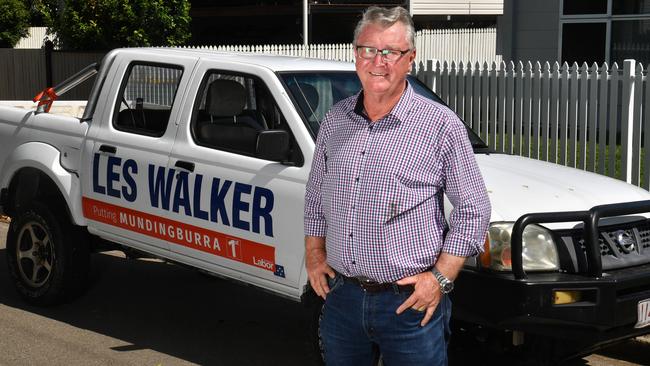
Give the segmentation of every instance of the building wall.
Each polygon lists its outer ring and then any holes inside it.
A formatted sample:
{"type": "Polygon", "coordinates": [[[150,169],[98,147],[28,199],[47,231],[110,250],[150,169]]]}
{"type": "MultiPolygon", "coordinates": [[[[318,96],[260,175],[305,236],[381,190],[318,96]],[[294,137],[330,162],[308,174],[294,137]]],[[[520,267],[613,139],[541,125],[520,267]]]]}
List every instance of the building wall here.
{"type": "Polygon", "coordinates": [[[498,39],[497,44],[497,52],[502,54],[504,61],[528,61],[553,62],[557,61],[558,56],[560,0],[504,0],[504,13],[502,17],[498,17],[497,26],[498,39]]]}
{"type": "Polygon", "coordinates": [[[14,48],[21,49],[39,49],[43,47],[45,39],[47,36],[47,27],[30,27],[28,36],[23,38],[16,44],[14,48]]]}

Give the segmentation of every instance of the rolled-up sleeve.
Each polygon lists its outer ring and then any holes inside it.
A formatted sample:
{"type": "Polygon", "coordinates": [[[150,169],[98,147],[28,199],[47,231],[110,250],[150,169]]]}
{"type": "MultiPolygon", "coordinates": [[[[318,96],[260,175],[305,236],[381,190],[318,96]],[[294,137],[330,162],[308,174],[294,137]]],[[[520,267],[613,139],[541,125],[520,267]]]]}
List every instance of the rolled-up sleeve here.
{"type": "Polygon", "coordinates": [[[322,193],[321,191],[324,177],[327,172],[327,155],[326,142],[328,133],[327,129],[329,119],[326,117],[323,121],[316,140],[315,151],[313,157],[311,169],[306,187],[304,214],[304,234],[307,236],[326,237],[327,224],[322,207],[322,193]]]}
{"type": "Polygon", "coordinates": [[[448,127],[446,139],[441,152],[444,175],[444,190],[453,207],[449,220],[449,230],[445,238],[442,250],[446,253],[462,257],[467,257],[475,255],[483,251],[483,246],[490,219],[491,207],[484,181],[475,159],[474,153],[468,138],[466,128],[456,116],[448,114],[448,127]]]}

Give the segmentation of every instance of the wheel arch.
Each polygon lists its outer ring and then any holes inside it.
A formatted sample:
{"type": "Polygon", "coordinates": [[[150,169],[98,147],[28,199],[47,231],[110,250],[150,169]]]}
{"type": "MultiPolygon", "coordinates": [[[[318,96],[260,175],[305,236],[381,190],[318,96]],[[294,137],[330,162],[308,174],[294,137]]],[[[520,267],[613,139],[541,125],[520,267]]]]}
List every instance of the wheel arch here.
{"type": "Polygon", "coordinates": [[[60,163],[60,152],[54,147],[44,143],[32,142],[20,146],[8,156],[5,165],[5,172],[1,186],[6,192],[5,196],[6,200],[3,204],[4,211],[10,216],[33,201],[38,200],[64,208],[65,213],[72,223],[81,226],[86,226],[86,221],[83,215],[81,200],[81,186],[77,173],[66,170],[60,163]]]}

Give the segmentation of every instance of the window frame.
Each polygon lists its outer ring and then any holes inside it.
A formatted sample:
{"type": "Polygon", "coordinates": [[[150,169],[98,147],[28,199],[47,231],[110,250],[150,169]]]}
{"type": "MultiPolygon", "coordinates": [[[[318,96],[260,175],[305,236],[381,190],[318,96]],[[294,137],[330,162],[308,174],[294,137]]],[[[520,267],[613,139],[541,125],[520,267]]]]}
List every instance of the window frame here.
{"type": "Polygon", "coordinates": [[[613,14],[613,0],[607,0],[607,12],[598,14],[584,14],[564,15],[564,0],[560,0],[559,8],[558,33],[558,43],[557,57],[558,61],[562,61],[563,55],[562,56],[563,40],[564,24],[571,23],[605,23],[606,27],[605,42],[605,62],[609,65],[613,64],[611,56],[611,42],[612,22],[630,20],[650,20],[650,13],[640,14],[613,14]]]}

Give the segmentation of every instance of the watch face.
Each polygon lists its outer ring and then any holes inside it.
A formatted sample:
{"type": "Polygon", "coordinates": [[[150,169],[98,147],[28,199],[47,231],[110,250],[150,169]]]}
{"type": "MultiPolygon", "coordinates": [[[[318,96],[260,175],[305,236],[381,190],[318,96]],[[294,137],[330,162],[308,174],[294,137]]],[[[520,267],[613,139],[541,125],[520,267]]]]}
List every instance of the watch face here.
{"type": "Polygon", "coordinates": [[[450,281],[441,286],[441,291],[446,294],[450,292],[453,290],[454,286],[453,282],[450,282],[450,281]]]}

